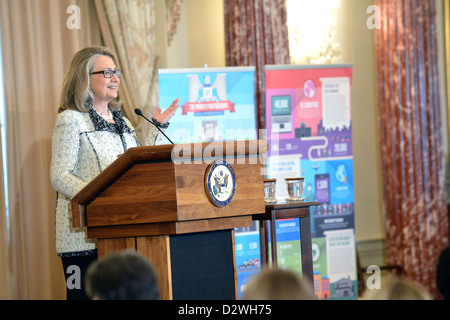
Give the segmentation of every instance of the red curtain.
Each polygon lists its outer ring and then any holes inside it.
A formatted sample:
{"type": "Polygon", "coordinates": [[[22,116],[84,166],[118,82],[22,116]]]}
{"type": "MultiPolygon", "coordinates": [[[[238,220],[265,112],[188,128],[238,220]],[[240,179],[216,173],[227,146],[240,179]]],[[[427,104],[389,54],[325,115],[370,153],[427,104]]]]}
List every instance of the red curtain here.
{"type": "Polygon", "coordinates": [[[265,128],[264,107],[265,86],[264,79],[264,65],[279,64],[289,64],[290,62],[287,23],[287,16],[285,0],[224,0],[225,22],[226,60],[227,66],[255,66],[255,75],[258,128],[265,128]]]}
{"type": "Polygon", "coordinates": [[[425,286],[436,299],[440,296],[435,283],[437,260],[442,249],[448,245],[448,221],[446,201],[445,173],[439,88],[436,25],[436,7],[435,0],[376,0],[376,4],[380,10],[381,29],[375,30],[378,84],[379,124],[381,147],[382,179],[385,210],[386,250],[388,264],[397,264],[403,267],[405,276],[425,286]]]}

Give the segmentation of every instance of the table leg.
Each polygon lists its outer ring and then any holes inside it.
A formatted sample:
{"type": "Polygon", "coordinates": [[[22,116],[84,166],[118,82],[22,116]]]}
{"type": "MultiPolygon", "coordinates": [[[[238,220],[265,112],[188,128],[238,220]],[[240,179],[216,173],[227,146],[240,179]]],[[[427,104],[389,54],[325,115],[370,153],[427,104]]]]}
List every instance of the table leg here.
{"type": "MultiPolygon", "coordinates": [[[[307,277],[313,282],[313,270],[312,253],[311,230],[310,217],[305,217],[303,218],[299,218],[300,232],[301,247],[302,269],[302,274],[307,277]]],[[[309,211],[309,208],[305,209],[309,211]]]]}
{"type": "Polygon", "coordinates": [[[278,267],[277,250],[276,230],[276,217],[275,210],[271,210],[271,218],[270,222],[271,226],[271,239],[272,259],[272,267],[278,267]]]}
{"type": "Polygon", "coordinates": [[[265,263],[268,267],[269,263],[269,242],[268,244],[269,238],[269,222],[266,220],[264,220],[264,229],[265,249],[264,255],[265,253],[265,263]]]}
{"type": "Polygon", "coordinates": [[[266,230],[265,221],[263,220],[258,220],[259,222],[259,229],[260,249],[260,260],[261,268],[262,268],[268,265],[267,261],[268,257],[266,251],[267,247],[266,243],[267,241],[266,230]]]}

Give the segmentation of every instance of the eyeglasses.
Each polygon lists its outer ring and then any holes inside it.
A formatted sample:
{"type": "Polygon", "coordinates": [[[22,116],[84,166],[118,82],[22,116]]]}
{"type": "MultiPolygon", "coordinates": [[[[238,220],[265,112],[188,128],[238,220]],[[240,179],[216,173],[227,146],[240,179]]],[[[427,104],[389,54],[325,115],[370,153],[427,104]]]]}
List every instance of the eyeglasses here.
{"type": "Polygon", "coordinates": [[[101,71],[98,71],[90,73],[90,75],[97,74],[104,74],[102,75],[106,78],[112,78],[115,73],[118,78],[122,77],[121,76],[121,70],[119,69],[113,70],[109,69],[105,69],[101,71]]]}

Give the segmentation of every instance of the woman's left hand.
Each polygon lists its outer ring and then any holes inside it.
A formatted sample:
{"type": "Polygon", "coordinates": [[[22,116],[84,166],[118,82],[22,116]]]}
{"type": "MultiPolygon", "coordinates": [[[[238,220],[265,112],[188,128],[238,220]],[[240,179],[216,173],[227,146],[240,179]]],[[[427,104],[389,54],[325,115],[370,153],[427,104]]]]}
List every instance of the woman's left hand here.
{"type": "Polygon", "coordinates": [[[172,104],[163,112],[161,112],[161,108],[158,107],[158,108],[154,116],[152,117],[154,118],[159,122],[163,124],[168,122],[170,119],[172,117],[179,106],[179,99],[177,98],[178,99],[174,100],[172,104]]]}

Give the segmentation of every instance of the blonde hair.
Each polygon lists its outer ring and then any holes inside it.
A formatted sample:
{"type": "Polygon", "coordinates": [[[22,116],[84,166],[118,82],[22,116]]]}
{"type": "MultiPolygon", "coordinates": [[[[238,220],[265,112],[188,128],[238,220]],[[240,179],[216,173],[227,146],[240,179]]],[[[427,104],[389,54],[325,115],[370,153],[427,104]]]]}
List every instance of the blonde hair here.
{"type": "Polygon", "coordinates": [[[251,279],[245,287],[243,291],[243,300],[316,300],[312,286],[308,280],[300,278],[297,274],[291,271],[279,269],[265,269],[251,279]]]}
{"type": "MultiPolygon", "coordinates": [[[[67,109],[76,110],[83,112],[89,112],[90,104],[93,100],[93,93],[90,87],[90,74],[93,70],[93,66],[96,59],[101,55],[110,57],[113,61],[117,65],[115,56],[108,48],[102,47],[87,47],[77,52],[73,57],[70,65],[64,77],[62,88],[60,105],[57,113],[59,113],[67,109]]],[[[120,110],[122,102],[117,98],[110,101],[109,104],[110,109],[115,110],[120,110]]]]}
{"type": "Polygon", "coordinates": [[[432,298],[428,291],[420,285],[405,278],[393,275],[389,275],[382,278],[380,285],[380,289],[366,289],[363,293],[361,299],[364,300],[431,300],[432,298]]]}

